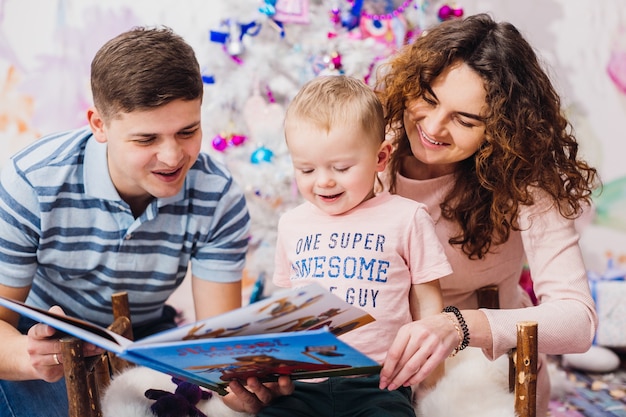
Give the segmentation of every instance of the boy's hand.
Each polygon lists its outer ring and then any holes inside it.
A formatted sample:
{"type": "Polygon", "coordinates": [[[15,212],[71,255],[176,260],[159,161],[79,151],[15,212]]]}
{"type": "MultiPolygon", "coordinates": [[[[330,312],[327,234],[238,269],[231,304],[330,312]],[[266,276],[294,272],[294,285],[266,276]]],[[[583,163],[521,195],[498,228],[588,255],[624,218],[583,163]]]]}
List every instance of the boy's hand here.
{"type": "Polygon", "coordinates": [[[237,381],[232,381],[229,385],[230,393],[223,397],[224,402],[227,406],[235,411],[250,413],[255,414],[270,403],[274,399],[280,396],[289,395],[294,392],[294,385],[291,379],[287,376],[280,376],[277,382],[267,383],[263,384],[256,378],[248,378],[245,387],[237,381]]]}

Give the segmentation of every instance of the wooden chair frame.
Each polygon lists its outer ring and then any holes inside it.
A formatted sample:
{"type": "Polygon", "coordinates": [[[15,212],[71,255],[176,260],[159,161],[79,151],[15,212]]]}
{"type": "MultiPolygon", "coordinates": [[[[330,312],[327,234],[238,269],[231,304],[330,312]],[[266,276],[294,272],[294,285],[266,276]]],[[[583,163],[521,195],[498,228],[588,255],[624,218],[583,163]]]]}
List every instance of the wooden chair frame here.
{"type": "MultiPolygon", "coordinates": [[[[509,354],[509,390],[514,393],[515,401],[515,411],[519,417],[536,417],[536,394],[538,355],[537,322],[531,321],[517,322],[517,346],[509,354]]],[[[482,308],[500,308],[498,287],[494,285],[481,288],[477,292],[478,306],[482,308]]]]}
{"type": "MultiPolygon", "coordinates": [[[[63,364],[69,405],[68,413],[70,417],[102,417],[100,398],[101,392],[110,382],[111,375],[132,365],[109,352],[92,358],[83,357],[83,341],[74,337],[64,337],[62,341],[63,364]]],[[[519,417],[536,417],[536,392],[538,353],[537,322],[519,322],[517,326],[517,346],[509,355],[509,390],[515,394],[515,411],[519,417]]],[[[114,321],[109,327],[110,330],[132,340],[133,336],[127,293],[123,292],[112,295],[112,301],[114,321]]],[[[499,295],[497,286],[488,286],[477,290],[478,304],[480,308],[499,308],[499,295]]]]}
{"type": "MultiPolygon", "coordinates": [[[[127,362],[117,357],[111,352],[106,352],[101,355],[87,358],[83,357],[83,341],[75,337],[69,336],[61,339],[63,363],[69,408],[68,413],[69,417],[102,417],[100,397],[102,391],[110,383],[111,375],[124,369],[131,365],[127,362]]],[[[112,331],[132,340],[133,336],[127,292],[122,292],[112,295],[112,305],[114,321],[108,328],[112,331]]]]}

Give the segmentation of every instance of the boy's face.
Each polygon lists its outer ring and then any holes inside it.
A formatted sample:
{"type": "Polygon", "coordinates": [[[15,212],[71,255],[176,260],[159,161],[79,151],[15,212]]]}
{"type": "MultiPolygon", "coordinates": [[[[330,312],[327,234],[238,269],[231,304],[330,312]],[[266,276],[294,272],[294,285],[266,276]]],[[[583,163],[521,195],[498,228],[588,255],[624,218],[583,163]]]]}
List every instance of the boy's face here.
{"type": "Polygon", "coordinates": [[[348,123],[334,127],[328,133],[311,123],[286,123],[285,134],[295,172],[295,179],[301,195],[307,200],[329,215],[337,215],[347,212],[366,200],[374,196],[374,188],[376,173],[384,170],[391,151],[391,145],[386,142],[381,143],[381,139],[371,137],[371,132],[366,132],[356,125],[348,123]]]}
{"type": "Polygon", "coordinates": [[[88,116],[94,134],[98,142],[107,142],[107,155],[109,174],[119,194],[131,207],[136,216],[142,212],[153,198],[163,198],[175,196],[183,186],[187,172],[195,162],[201,149],[202,138],[201,123],[201,99],[190,101],[176,100],[158,108],[119,114],[105,124],[96,109],[90,109],[88,116]]]}

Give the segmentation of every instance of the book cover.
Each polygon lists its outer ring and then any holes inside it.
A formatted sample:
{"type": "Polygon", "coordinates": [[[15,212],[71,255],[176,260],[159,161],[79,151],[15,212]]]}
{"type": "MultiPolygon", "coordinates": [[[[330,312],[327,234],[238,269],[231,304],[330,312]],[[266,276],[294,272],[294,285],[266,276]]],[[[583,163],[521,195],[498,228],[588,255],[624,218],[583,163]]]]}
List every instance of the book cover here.
{"type": "Polygon", "coordinates": [[[234,379],[243,380],[252,375],[263,381],[272,381],[282,374],[296,379],[377,373],[380,368],[379,364],[336,337],[373,321],[373,317],[362,310],[345,302],[318,285],[313,284],[305,287],[280,291],[270,297],[218,316],[188,324],[136,341],[129,340],[106,329],[79,319],[55,314],[0,296],[0,305],[113,352],[128,361],[172,375],[223,394],[228,383],[234,379]]]}

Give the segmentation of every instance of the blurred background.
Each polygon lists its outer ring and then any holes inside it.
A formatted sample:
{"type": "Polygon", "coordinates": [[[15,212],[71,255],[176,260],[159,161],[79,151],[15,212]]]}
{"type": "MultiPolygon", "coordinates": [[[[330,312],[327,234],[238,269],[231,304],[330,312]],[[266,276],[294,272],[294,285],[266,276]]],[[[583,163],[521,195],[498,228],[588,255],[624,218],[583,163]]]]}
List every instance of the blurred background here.
{"type": "Polygon", "coordinates": [[[394,51],[440,21],[483,12],[516,25],[536,49],[563,99],[563,104],[578,137],[584,157],[598,167],[605,185],[603,193],[595,198],[596,208],[581,224],[583,249],[592,279],[622,276],[626,263],[626,59],[626,4],[624,0],[581,1],[563,0],[465,0],[456,2],[405,0],[135,0],[0,0],[0,169],[14,152],[45,134],[85,125],[85,109],[90,105],[89,66],[94,53],[106,40],[136,25],[169,25],[195,48],[205,79],[203,125],[205,150],[225,162],[245,190],[253,221],[250,255],[245,279],[248,292],[271,276],[276,222],[282,212],[299,202],[283,140],[281,125],[284,107],[305,81],[324,73],[344,73],[360,77],[372,84],[377,66],[394,51]]]}

